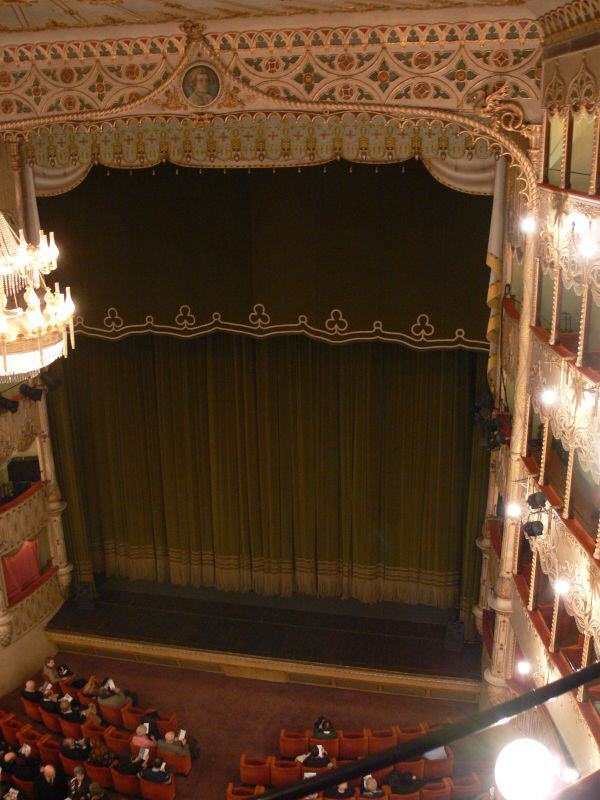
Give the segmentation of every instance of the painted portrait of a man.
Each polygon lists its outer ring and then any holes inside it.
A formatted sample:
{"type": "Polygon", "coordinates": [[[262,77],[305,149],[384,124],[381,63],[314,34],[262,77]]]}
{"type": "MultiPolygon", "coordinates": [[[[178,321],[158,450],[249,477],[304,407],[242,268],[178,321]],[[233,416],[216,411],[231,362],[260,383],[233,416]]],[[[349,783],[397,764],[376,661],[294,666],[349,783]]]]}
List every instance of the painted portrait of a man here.
{"type": "Polygon", "coordinates": [[[213,69],[205,65],[197,65],[190,68],[186,73],[183,79],[182,86],[183,92],[190,103],[195,106],[201,107],[206,106],[213,102],[219,93],[220,87],[220,82],[217,74],[213,69]]]}

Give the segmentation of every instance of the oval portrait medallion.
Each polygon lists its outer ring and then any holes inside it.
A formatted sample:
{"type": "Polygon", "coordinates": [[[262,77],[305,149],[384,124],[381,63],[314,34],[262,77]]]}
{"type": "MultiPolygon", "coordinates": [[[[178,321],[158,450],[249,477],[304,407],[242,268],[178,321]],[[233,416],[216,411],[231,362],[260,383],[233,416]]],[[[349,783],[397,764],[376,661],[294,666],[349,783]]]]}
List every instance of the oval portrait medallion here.
{"type": "Polygon", "coordinates": [[[203,64],[198,64],[189,68],[184,75],[182,82],[182,90],[189,103],[197,107],[204,107],[210,105],[217,97],[220,91],[220,80],[215,70],[208,66],[203,64]]]}

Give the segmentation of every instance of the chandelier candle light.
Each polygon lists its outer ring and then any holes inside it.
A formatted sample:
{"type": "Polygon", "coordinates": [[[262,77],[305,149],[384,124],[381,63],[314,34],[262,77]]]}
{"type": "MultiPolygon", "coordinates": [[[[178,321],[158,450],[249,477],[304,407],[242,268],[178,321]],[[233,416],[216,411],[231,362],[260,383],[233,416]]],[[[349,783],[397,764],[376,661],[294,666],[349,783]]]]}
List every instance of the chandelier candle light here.
{"type": "Polygon", "coordinates": [[[52,232],[48,236],[41,230],[38,246],[27,243],[22,230],[17,235],[0,211],[0,380],[25,380],[38,374],[40,370],[62,356],[67,356],[69,337],[72,349],[74,345],[73,317],[75,309],[68,286],[64,295],[60,290],[58,283],[54,283],[54,292],[46,283],[43,277],[56,269],[59,252],[52,232]]]}

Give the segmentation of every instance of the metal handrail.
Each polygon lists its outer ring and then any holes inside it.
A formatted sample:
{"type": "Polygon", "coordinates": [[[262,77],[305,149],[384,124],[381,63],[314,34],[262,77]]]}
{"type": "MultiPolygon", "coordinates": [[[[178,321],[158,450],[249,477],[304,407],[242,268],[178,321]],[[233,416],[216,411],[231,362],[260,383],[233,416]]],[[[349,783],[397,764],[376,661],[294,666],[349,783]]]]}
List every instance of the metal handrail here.
{"type": "Polygon", "coordinates": [[[396,763],[414,760],[424,753],[481,731],[501,721],[509,719],[565,693],[573,690],[584,684],[600,678],[600,661],[542,687],[445,727],[429,733],[422,737],[402,743],[396,747],[370,755],[355,762],[323,772],[314,777],[262,795],[260,800],[298,800],[312,794],[361,776],[367,775],[396,763]]]}

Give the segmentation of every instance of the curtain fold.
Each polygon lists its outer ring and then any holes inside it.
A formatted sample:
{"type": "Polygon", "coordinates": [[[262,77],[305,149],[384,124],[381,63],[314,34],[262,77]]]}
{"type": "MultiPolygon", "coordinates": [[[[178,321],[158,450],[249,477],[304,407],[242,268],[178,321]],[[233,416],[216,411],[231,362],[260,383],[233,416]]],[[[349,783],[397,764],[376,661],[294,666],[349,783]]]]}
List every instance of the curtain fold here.
{"type": "Polygon", "coordinates": [[[70,550],[82,580],[93,570],[123,577],[282,595],[298,592],[322,596],[354,597],[367,602],[390,600],[466,609],[478,580],[474,541],[481,527],[481,502],[485,503],[486,459],[473,439],[472,406],[476,383],[485,373],[485,355],[462,350],[418,352],[392,344],[372,343],[333,346],[302,337],[281,337],[260,341],[235,334],[214,334],[190,341],[154,336],[134,337],[115,344],[79,338],[75,352],[67,363],[52,367],[62,374],[62,386],[48,398],[61,487],[68,504],[65,519],[70,550]]]}
{"type": "Polygon", "coordinates": [[[13,603],[24,590],[29,586],[40,576],[41,572],[39,553],[39,540],[35,538],[24,542],[14,554],[3,556],[1,560],[8,602],[13,603]]]}

